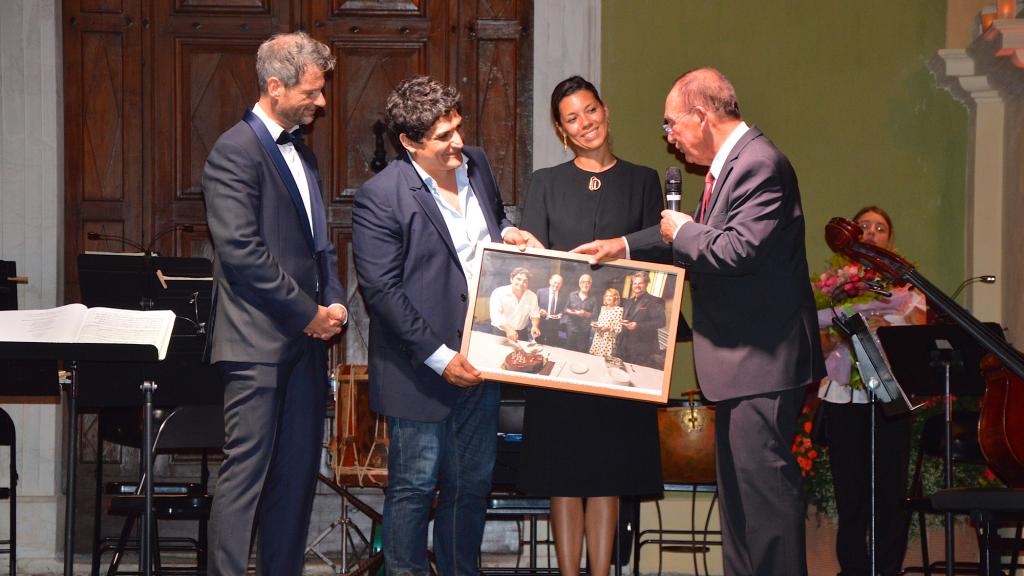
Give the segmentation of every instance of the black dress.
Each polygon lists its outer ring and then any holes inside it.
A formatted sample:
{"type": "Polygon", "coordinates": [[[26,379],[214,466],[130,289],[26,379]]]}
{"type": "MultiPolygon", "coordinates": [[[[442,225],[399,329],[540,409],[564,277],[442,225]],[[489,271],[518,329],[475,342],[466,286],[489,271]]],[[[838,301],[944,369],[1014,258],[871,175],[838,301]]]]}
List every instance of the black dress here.
{"type": "MultiPolygon", "coordinates": [[[[538,388],[527,388],[523,453],[519,482],[519,489],[530,495],[584,497],[597,496],[658,495],[663,491],[656,406],[650,403],[538,388]]],[[[550,168],[538,170],[533,174],[525,204],[521,227],[533,233],[546,247],[557,250],[568,250],[595,239],[618,237],[659,223],[664,200],[655,170],[620,160],[609,169],[598,174],[578,169],[572,161],[550,168]],[[587,188],[592,177],[597,177],[601,184],[599,190],[591,191],[587,188]]]]}

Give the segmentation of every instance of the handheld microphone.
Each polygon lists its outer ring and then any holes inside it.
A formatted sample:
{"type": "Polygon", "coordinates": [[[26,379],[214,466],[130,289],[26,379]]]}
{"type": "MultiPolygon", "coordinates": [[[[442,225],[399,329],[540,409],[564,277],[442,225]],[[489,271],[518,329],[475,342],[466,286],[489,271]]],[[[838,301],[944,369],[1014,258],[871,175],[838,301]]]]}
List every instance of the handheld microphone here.
{"type": "Polygon", "coordinates": [[[680,211],[681,191],[681,170],[677,167],[670,167],[666,170],[665,179],[665,190],[666,206],[669,210],[680,211]]]}

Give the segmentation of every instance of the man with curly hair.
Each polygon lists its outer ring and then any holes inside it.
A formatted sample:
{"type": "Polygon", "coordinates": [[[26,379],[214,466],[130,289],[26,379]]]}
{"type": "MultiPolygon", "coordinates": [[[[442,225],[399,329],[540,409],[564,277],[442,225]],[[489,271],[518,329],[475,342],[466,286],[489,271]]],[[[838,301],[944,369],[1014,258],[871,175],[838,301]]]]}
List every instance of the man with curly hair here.
{"type": "Polygon", "coordinates": [[[371,409],[387,417],[389,437],[388,484],[383,513],[383,547],[387,574],[428,575],[427,530],[436,489],[440,487],[434,518],[433,547],[439,572],[444,575],[476,575],[496,449],[499,386],[485,380],[459,351],[470,286],[485,242],[540,246],[532,236],[513,227],[505,215],[495,178],[482,149],[463,145],[458,91],[423,75],[402,81],[386,99],[385,123],[404,149],[402,155],[358,190],[353,207],[353,247],[358,278],[370,317],[369,386],[371,409]]]}

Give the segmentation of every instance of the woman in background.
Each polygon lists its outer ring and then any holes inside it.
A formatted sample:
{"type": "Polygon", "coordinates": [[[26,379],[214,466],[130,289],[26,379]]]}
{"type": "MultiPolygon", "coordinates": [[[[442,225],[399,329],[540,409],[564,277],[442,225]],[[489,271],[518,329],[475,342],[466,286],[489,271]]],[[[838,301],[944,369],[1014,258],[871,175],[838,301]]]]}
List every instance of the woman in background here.
{"type": "MultiPolygon", "coordinates": [[[[663,488],[656,408],[650,403],[531,387],[527,389],[523,452],[519,488],[527,494],[550,497],[552,524],[560,574],[574,576],[580,572],[583,539],[586,539],[589,573],[594,576],[605,576],[609,573],[621,496],[660,495],[663,488]]],[[[609,140],[608,109],[593,85],[577,75],[558,83],[551,96],[551,115],[557,135],[576,154],[572,161],[533,172],[520,228],[532,232],[547,248],[566,251],[594,239],[622,236],[659,223],[664,203],[656,171],[613,156],[609,140]]]]}
{"type": "MultiPolygon", "coordinates": [[[[870,522],[870,442],[871,426],[869,396],[851,364],[850,350],[834,332],[829,330],[832,313],[827,313],[829,323],[822,326],[822,340],[829,376],[822,381],[819,390],[824,416],[838,515],[836,550],[842,576],[868,576],[870,572],[867,540],[870,522]]],[[[906,489],[912,419],[909,414],[887,418],[879,407],[876,413],[876,568],[881,576],[894,576],[900,573],[906,546],[906,530],[907,514],[903,506],[906,489]]],[[[854,306],[865,318],[872,331],[881,326],[925,323],[925,298],[910,287],[887,287],[892,297],[878,298],[854,306]]],[[[853,219],[863,230],[862,241],[891,251],[894,235],[892,221],[884,210],[876,206],[868,206],[859,210],[853,219]]]]}
{"type": "Polygon", "coordinates": [[[622,331],[622,325],[623,309],[620,305],[620,296],[618,291],[612,287],[605,291],[599,316],[597,321],[591,324],[594,334],[589,353],[598,356],[614,356],[615,352],[617,335],[622,331]]]}

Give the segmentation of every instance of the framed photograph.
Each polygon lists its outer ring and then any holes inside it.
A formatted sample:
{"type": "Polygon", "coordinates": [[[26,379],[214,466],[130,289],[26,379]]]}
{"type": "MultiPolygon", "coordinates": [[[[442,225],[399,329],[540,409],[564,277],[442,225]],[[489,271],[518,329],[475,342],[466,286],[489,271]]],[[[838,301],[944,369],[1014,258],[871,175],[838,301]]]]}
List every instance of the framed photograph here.
{"type": "Polygon", "coordinates": [[[685,270],[667,265],[619,259],[591,267],[584,255],[533,248],[521,253],[516,247],[488,243],[484,248],[465,324],[461,352],[487,379],[548,388],[663,403],[667,402],[685,270]]]}

